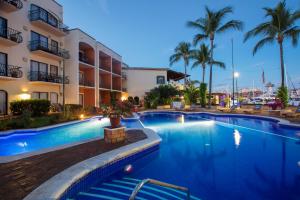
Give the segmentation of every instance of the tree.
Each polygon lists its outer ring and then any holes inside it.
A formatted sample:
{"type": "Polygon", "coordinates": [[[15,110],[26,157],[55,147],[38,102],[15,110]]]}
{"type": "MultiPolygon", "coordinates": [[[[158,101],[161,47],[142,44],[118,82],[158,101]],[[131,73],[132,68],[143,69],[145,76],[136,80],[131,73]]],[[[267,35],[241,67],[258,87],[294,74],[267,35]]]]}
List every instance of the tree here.
{"type": "MultiPolygon", "coordinates": [[[[193,50],[191,54],[191,59],[195,60],[192,66],[192,68],[194,68],[200,66],[202,67],[202,83],[204,83],[205,77],[206,64],[209,64],[211,60],[210,57],[210,51],[208,46],[204,44],[201,44],[200,46],[200,50],[193,50]]],[[[216,65],[222,68],[225,68],[225,64],[222,62],[217,61],[213,61],[213,65],[216,65]]]]}
{"type": "Polygon", "coordinates": [[[235,29],[236,30],[242,30],[243,28],[243,24],[241,21],[237,20],[232,20],[228,21],[225,23],[223,23],[224,19],[228,14],[233,13],[233,11],[232,7],[226,7],[217,11],[212,10],[207,7],[205,7],[205,13],[206,13],[204,18],[200,18],[195,21],[189,21],[187,24],[188,27],[191,27],[196,29],[200,32],[194,36],[194,38],[193,42],[195,46],[199,41],[201,41],[205,39],[209,39],[210,41],[210,57],[211,61],[210,64],[209,87],[209,109],[211,106],[211,102],[212,82],[212,77],[213,55],[213,51],[215,35],[221,33],[223,33],[227,31],[235,29]]]}
{"type": "Polygon", "coordinates": [[[185,71],[184,74],[184,88],[186,87],[187,81],[187,66],[189,65],[189,61],[191,54],[191,44],[186,42],[181,42],[181,44],[180,42],[176,48],[175,47],[174,54],[170,56],[170,65],[172,65],[176,62],[177,62],[182,59],[184,62],[185,71]]]}
{"type": "Polygon", "coordinates": [[[199,99],[199,88],[194,85],[193,83],[189,83],[185,89],[184,92],[184,96],[187,103],[191,105],[194,104],[196,104],[198,99],[199,99]]]}
{"type": "Polygon", "coordinates": [[[259,36],[263,37],[254,47],[253,51],[253,55],[255,55],[257,51],[267,44],[273,44],[276,40],[279,45],[280,54],[281,72],[281,87],[285,87],[285,71],[283,53],[283,43],[285,39],[291,39],[293,46],[297,45],[300,32],[300,28],[296,25],[296,21],[300,18],[300,9],[293,12],[290,9],[286,8],[286,4],[284,0],[283,2],[279,2],[275,8],[262,8],[265,12],[265,16],[268,20],[258,25],[254,28],[245,34],[244,42],[248,40],[249,38],[259,36]]]}

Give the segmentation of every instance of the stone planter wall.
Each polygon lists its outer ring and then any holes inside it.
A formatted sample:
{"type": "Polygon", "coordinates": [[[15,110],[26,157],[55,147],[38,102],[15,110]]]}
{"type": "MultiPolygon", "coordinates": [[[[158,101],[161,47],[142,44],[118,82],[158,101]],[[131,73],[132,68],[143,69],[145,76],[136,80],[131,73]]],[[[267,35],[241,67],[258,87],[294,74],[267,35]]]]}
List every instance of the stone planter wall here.
{"type": "Polygon", "coordinates": [[[125,127],[120,127],[118,128],[104,128],[104,139],[106,143],[113,144],[118,142],[122,142],[125,141],[126,136],[125,131],[125,127]]]}

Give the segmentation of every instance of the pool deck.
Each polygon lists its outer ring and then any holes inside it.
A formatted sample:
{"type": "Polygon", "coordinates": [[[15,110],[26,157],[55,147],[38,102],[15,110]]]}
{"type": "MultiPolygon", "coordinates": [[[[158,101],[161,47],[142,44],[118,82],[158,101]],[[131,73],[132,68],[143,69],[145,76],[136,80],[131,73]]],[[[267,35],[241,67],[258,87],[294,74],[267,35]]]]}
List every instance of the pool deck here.
{"type": "Polygon", "coordinates": [[[121,147],[127,145],[146,139],[146,135],[141,130],[128,130],[126,136],[126,141],[118,144],[106,144],[103,139],[90,142],[51,152],[26,158],[8,163],[0,164],[0,199],[10,199],[17,200],[22,199],[44,182],[64,170],[82,161],[121,147]]]}

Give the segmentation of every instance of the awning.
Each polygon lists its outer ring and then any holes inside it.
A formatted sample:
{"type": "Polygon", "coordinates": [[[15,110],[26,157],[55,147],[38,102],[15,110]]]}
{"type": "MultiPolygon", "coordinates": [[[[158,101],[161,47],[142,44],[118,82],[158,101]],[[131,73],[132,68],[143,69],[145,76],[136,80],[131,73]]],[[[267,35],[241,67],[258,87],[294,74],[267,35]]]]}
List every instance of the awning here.
{"type": "MultiPolygon", "coordinates": [[[[184,73],[179,72],[172,70],[168,69],[167,72],[167,79],[168,81],[172,80],[174,81],[178,81],[182,79],[184,79],[184,73]]],[[[187,77],[191,76],[187,74],[186,77],[187,77]]]]}

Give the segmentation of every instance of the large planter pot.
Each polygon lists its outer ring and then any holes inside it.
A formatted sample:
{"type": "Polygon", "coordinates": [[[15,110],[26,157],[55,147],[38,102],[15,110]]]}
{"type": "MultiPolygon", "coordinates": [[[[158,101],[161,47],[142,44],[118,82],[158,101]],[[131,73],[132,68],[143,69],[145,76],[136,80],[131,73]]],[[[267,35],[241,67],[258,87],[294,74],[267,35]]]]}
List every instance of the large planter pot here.
{"type": "Polygon", "coordinates": [[[120,126],[121,118],[118,114],[118,116],[116,115],[112,115],[114,116],[110,116],[110,120],[111,126],[112,128],[116,128],[120,126]]]}

